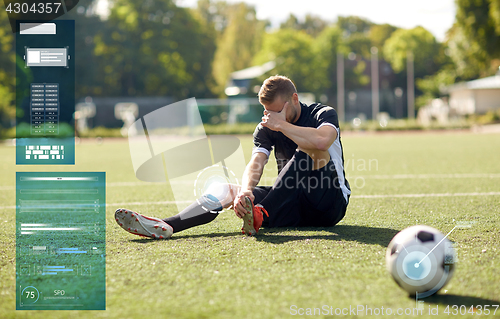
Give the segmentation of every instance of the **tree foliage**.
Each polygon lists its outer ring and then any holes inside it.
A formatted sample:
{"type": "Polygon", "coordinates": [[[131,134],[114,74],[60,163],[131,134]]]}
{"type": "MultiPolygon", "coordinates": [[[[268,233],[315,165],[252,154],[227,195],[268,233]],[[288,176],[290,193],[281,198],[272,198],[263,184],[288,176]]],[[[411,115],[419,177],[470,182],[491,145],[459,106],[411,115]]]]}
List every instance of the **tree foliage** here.
{"type": "Polygon", "coordinates": [[[336,92],[337,78],[336,74],[337,66],[337,51],[341,50],[342,40],[342,31],[336,26],[330,26],[322,31],[314,41],[314,51],[318,64],[318,73],[315,75],[319,82],[319,91],[333,97],[336,92]]]}
{"type": "Polygon", "coordinates": [[[294,14],[290,14],[287,20],[280,25],[280,29],[286,29],[301,30],[314,37],[316,37],[328,26],[328,22],[315,15],[307,14],[306,15],[303,21],[299,20],[294,14]]]}
{"type": "Polygon", "coordinates": [[[458,79],[463,80],[471,80],[479,77],[488,75],[490,61],[491,59],[487,52],[476,42],[470,41],[464,33],[462,28],[457,24],[455,23],[453,27],[448,31],[448,40],[446,41],[447,51],[446,51],[453,62],[458,79]]]}
{"type": "Polygon", "coordinates": [[[7,14],[0,14],[0,127],[9,123],[9,119],[13,118],[15,114],[15,60],[14,35],[11,30],[11,26],[8,19],[7,14]]]}
{"type": "Polygon", "coordinates": [[[106,66],[101,58],[95,55],[95,38],[98,33],[106,29],[106,21],[101,20],[99,16],[92,14],[98,1],[94,0],[79,3],[78,7],[65,14],[65,19],[73,19],[75,22],[75,52],[77,53],[75,67],[75,93],[76,97],[93,96],[99,96],[105,94],[109,88],[106,88],[104,80],[104,70],[106,66]]]}
{"type": "Polygon", "coordinates": [[[292,79],[299,90],[303,92],[317,92],[321,85],[321,80],[316,76],[319,72],[318,67],[318,62],[313,47],[314,39],[304,31],[297,31],[289,29],[283,29],[267,34],[266,34],[263,41],[262,48],[255,58],[254,63],[261,64],[273,60],[277,62],[275,73],[285,75],[292,79]]]}
{"type": "Polygon", "coordinates": [[[442,95],[442,91],[444,90],[446,86],[453,84],[456,80],[456,71],[449,65],[446,67],[441,69],[436,73],[432,75],[428,75],[420,79],[416,79],[416,87],[423,93],[416,98],[416,106],[421,107],[427,105],[430,100],[438,98],[442,95]]]}
{"type": "Polygon", "coordinates": [[[438,70],[442,63],[443,49],[432,34],[421,26],[411,29],[400,29],[395,31],[390,38],[386,40],[383,51],[384,56],[396,72],[401,72],[406,69],[407,59],[408,52],[412,52],[414,57],[414,63],[415,77],[422,77],[426,75],[434,74],[438,70]]]}
{"type": "Polygon", "coordinates": [[[393,33],[398,28],[389,24],[383,24],[379,25],[375,24],[371,26],[368,36],[371,42],[371,44],[379,49],[379,54],[383,54],[383,48],[387,39],[389,39],[393,33]]]}
{"type": "Polygon", "coordinates": [[[495,55],[500,53],[500,43],[499,39],[500,33],[500,0],[456,0],[457,8],[456,19],[458,26],[462,29],[465,36],[470,40],[475,42],[490,55],[495,55]]]}
{"type": "Polygon", "coordinates": [[[354,16],[348,16],[346,17],[342,16],[338,16],[337,26],[344,31],[344,36],[348,36],[355,33],[363,33],[367,34],[370,30],[373,24],[372,22],[366,19],[360,17],[354,16]]]}
{"type": "Polygon", "coordinates": [[[494,74],[498,69],[500,62],[498,58],[500,54],[500,0],[456,0],[457,5],[456,22],[449,31],[447,44],[450,50],[449,55],[453,60],[457,67],[457,74],[461,80],[467,80],[483,76],[494,74]]]}
{"type": "Polygon", "coordinates": [[[98,33],[95,37],[95,55],[102,58],[104,69],[104,84],[107,95],[120,95],[124,96],[139,95],[166,95],[182,98],[195,95],[202,96],[207,94],[207,88],[203,83],[209,80],[214,47],[210,35],[203,31],[200,22],[194,18],[188,9],[177,7],[172,0],[157,1],[149,0],[144,1],[136,0],[117,0],[111,10],[106,29],[98,33]]]}
{"type": "Polygon", "coordinates": [[[260,48],[266,22],[257,20],[255,9],[251,6],[244,3],[237,3],[226,8],[227,20],[227,24],[218,41],[213,64],[213,76],[216,82],[215,94],[221,95],[232,72],[246,68],[251,67],[255,55],[260,48]]]}

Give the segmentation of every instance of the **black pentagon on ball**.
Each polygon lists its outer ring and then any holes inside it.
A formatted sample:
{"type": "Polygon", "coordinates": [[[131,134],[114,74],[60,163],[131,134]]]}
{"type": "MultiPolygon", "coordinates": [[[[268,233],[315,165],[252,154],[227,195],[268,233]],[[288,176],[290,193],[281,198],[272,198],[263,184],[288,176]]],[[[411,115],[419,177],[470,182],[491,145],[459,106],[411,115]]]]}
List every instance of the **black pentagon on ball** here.
{"type": "Polygon", "coordinates": [[[417,234],[417,238],[422,242],[425,242],[434,241],[434,235],[432,233],[425,231],[421,231],[417,234]]]}
{"type": "Polygon", "coordinates": [[[392,255],[398,251],[398,244],[394,244],[391,250],[391,255],[392,255]]]}
{"type": "Polygon", "coordinates": [[[443,261],[441,265],[442,269],[443,267],[444,272],[448,273],[452,271],[454,267],[454,263],[445,263],[445,261],[443,261]]]}

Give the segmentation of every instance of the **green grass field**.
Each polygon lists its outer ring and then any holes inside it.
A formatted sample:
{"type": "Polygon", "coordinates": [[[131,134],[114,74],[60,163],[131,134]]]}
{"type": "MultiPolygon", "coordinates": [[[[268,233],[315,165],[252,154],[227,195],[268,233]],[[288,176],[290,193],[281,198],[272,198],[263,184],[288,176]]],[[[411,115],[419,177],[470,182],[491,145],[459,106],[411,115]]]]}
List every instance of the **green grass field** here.
{"type": "MultiPolygon", "coordinates": [[[[176,234],[168,241],[141,239],[125,232],[115,224],[113,214],[118,207],[126,207],[151,216],[164,217],[175,215],[175,206],[157,203],[174,200],[169,185],[143,183],[135,178],[126,140],[82,141],[77,147],[76,166],[15,166],[14,146],[0,145],[0,224],[2,228],[0,235],[0,318],[247,318],[330,317],[317,312],[315,316],[293,315],[293,309],[305,308],[356,308],[413,309],[416,302],[395,284],[385,266],[386,247],[397,232],[411,225],[426,224],[447,233],[460,221],[473,222],[471,229],[457,229],[448,236],[455,244],[458,260],[455,273],[449,284],[437,295],[424,300],[423,315],[389,316],[384,317],[413,317],[428,318],[429,307],[438,310],[439,318],[450,318],[456,310],[459,318],[500,317],[500,308],[493,316],[494,306],[489,315],[464,313],[464,306],[468,312],[471,306],[500,305],[500,135],[484,135],[468,133],[386,133],[382,134],[350,134],[343,137],[346,170],[353,192],[345,219],[333,228],[311,229],[262,229],[257,237],[246,237],[240,234],[241,222],[232,211],[223,212],[214,222],[176,234]],[[106,311],[15,311],[15,171],[104,171],[107,178],[107,278],[106,311]]],[[[247,161],[251,151],[251,136],[241,137],[247,161]]],[[[351,313],[340,317],[370,317],[361,312],[356,316],[351,313]]],[[[269,178],[276,175],[275,169],[267,172],[269,178]]]]}

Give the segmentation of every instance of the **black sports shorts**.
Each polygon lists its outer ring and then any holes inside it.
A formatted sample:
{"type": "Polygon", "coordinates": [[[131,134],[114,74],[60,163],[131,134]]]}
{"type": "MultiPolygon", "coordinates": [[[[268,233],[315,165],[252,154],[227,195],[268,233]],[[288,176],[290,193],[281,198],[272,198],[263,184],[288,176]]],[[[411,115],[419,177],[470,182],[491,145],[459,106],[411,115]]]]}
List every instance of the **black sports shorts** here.
{"type": "MultiPolygon", "coordinates": [[[[311,171],[309,178],[310,183],[305,185],[310,185],[311,187],[297,187],[292,196],[287,197],[279,206],[279,208],[268,217],[264,215],[263,227],[331,227],[338,223],[345,215],[347,204],[339,184],[336,171],[333,162],[330,160],[328,164],[318,170],[311,171]],[[312,187],[317,184],[312,180],[324,180],[328,177],[333,183],[318,183],[317,187],[312,187]]],[[[258,205],[272,190],[272,186],[257,186],[253,192],[255,198],[254,203],[258,205]]]]}

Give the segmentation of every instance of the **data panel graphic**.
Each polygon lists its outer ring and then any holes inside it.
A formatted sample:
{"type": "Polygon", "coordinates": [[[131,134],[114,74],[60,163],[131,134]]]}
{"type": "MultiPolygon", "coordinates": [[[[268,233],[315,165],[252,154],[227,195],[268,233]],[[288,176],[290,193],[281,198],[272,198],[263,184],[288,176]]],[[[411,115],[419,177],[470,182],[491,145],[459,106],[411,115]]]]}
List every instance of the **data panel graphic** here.
{"type": "Polygon", "coordinates": [[[78,173],[58,172],[17,172],[16,180],[16,310],[105,310],[105,173],[82,172],[78,173]]]}
{"type": "Polygon", "coordinates": [[[16,72],[16,164],[39,165],[70,165],[75,164],[74,138],[75,86],[75,26],[73,20],[58,20],[48,23],[38,23],[23,21],[18,21],[20,32],[16,34],[16,53],[18,57],[16,72]]]}
{"type": "Polygon", "coordinates": [[[59,131],[58,127],[59,117],[59,83],[53,83],[49,84],[43,83],[31,83],[31,99],[30,103],[31,121],[31,135],[57,135],[59,131]]]}

